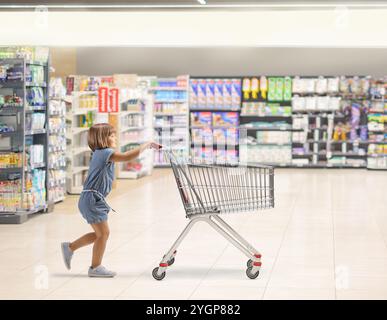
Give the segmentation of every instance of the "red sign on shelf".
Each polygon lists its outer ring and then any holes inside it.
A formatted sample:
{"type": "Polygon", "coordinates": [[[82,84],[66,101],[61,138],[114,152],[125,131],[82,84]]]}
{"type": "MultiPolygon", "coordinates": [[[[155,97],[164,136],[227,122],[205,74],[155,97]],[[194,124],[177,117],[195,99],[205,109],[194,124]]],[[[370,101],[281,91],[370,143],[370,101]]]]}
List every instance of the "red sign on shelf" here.
{"type": "Polygon", "coordinates": [[[108,108],[108,104],[109,100],[108,99],[109,89],[106,87],[99,87],[98,92],[98,111],[101,113],[106,113],[109,111],[108,108]]]}
{"type": "Polygon", "coordinates": [[[110,106],[109,111],[114,113],[119,112],[119,89],[115,88],[111,88],[109,94],[110,102],[110,106]]]}

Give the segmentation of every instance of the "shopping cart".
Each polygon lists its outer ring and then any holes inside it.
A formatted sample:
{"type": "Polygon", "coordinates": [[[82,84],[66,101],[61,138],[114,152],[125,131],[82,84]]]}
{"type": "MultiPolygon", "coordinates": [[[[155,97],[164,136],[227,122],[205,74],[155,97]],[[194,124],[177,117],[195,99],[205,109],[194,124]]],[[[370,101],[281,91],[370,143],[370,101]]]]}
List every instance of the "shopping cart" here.
{"type": "Polygon", "coordinates": [[[261,264],[261,254],[222,219],[218,216],[222,214],[255,211],[274,207],[274,171],[272,167],[259,165],[255,166],[229,166],[186,163],[176,159],[172,152],[164,151],[169,158],[180,195],[187,217],[190,221],[169,250],[163,257],[158,267],[154,268],[152,274],[156,280],[162,280],[166,274],[166,269],[174,263],[178,247],[195,223],[202,221],[206,222],[243,253],[248,257],[246,274],[251,280],[258,277],[261,264]]]}

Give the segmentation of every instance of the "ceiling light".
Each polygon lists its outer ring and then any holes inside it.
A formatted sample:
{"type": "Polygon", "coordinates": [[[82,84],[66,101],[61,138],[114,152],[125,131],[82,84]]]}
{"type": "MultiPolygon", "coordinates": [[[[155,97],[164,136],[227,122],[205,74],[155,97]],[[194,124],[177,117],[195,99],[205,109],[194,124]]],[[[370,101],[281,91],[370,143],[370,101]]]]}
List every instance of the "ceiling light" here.
{"type": "Polygon", "coordinates": [[[196,0],[202,5],[206,5],[207,4],[206,0],[196,0]]]}

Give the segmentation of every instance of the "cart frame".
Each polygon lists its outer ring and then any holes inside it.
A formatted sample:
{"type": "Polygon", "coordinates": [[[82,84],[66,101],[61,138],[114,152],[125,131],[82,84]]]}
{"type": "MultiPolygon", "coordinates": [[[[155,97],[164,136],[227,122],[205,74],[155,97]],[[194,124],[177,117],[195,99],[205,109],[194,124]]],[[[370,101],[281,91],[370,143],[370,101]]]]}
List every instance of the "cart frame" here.
{"type": "MultiPolygon", "coordinates": [[[[254,279],[258,277],[261,266],[261,253],[256,249],[218,215],[229,212],[255,211],[257,209],[268,209],[274,207],[274,169],[269,166],[262,166],[258,165],[254,166],[239,167],[233,166],[220,166],[200,165],[188,163],[182,164],[175,157],[172,152],[165,152],[169,158],[180,195],[186,212],[186,217],[190,220],[179,236],[162,259],[158,267],[154,268],[152,274],[156,280],[161,280],[165,277],[167,268],[174,263],[177,249],[194,225],[200,221],[207,223],[248,258],[246,274],[250,279],[254,279]],[[245,186],[244,196],[252,195],[257,197],[257,204],[252,205],[248,203],[239,207],[229,204],[222,206],[227,197],[222,194],[223,202],[208,201],[204,201],[204,189],[210,196],[210,192],[206,189],[213,189],[217,188],[214,182],[206,184],[196,184],[192,182],[192,177],[187,170],[190,167],[206,170],[213,168],[225,170],[229,168],[251,169],[262,170],[268,175],[268,181],[259,179],[262,184],[256,185],[254,191],[252,187],[245,186]],[[263,188],[265,192],[265,201],[259,203],[259,197],[263,195],[263,188]],[[187,195],[187,187],[191,193],[187,195]],[[200,188],[203,189],[201,193],[200,188]]],[[[243,184],[248,184],[248,181],[243,179],[235,180],[232,181],[234,189],[243,188],[243,184]]],[[[216,198],[216,191],[212,191],[212,195],[216,198]]],[[[235,197],[227,200],[230,202],[235,200],[235,197]]],[[[223,186],[222,188],[229,188],[229,186],[223,186]]],[[[218,190],[218,196],[222,192],[218,190]]],[[[255,178],[256,183],[259,180],[255,178]]]]}

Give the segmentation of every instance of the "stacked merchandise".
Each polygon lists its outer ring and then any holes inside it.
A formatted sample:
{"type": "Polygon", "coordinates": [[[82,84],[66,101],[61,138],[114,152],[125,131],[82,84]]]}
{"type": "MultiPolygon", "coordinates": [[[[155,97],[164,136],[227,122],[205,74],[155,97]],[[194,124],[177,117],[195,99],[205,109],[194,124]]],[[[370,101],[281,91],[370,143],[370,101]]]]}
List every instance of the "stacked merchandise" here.
{"type": "MultiPolygon", "coordinates": [[[[121,152],[125,152],[135,148],[147,141],[151,141],[153,132],[152,125],[153,120],[152,117],[153,101],[152,96],[148,93],[147,82],[139,79],[139,84],[134,88],[121,88],[119,93],[120,109],[117,120],[118,124],[117,128],[119,132],[119,145],[121,152]]],[[[135,179],[147,175],[151,174],[152,170],[153,154],[151,150],[147,150],[142,153],[140,157],[133,161],[127,163],[123,163],[118,166],[118,177],[135,179]]]]}
{"type": "Polygon", "coordinates": [[[101,82],[101,77],[75,76],[69,76],[66,80],[66,122],[67,154],[68,162],[66,178],[66,188],[68,193],[73,194],[80,194],[84,182],[86,178],[89,166],[91,151],[88,146],[87,139],[87,133],[89,128],[95,123],[98,109],[98,89],[101,82]]]}
{"type": "Polygon", "coordinates": [[[66,183],[66,122],[65,118],[66,114],[66,109],[65,96],[66,90],[60,78],[50,78],[50,85],[49,116],[49,154],[48,158],[49,176],[48,180],[49,196],[49,200],[55,202],[63,201],[66,193],[65,187],[66,183]]]}
{"type": "MultiPolygon", "coordinates": [[[[158,78],[151,80],[151,86],[150,90],[154,93],[154,108],[153,112],[154,122],[154,140],[163,145],[163,149],[172,151],[179,158],[188,158],[188,84],[189,80],[188,76],[179,76],[176,78],[158,78]]],[[[163,151],[155,151],[154,166],[159,167],[169,166],[168,160],[163,151]]]]}
{"type": "Polygon", "coordinates": [[[380,79],[372,81],[370,92],[371,97],[370,106],[368,113],[368,128],[369,138],[367,166],[369,169],[382,170],[387,170],[387,104],[386,99],[387,95],[386,91],[387,87],[387,78],[380,79]]]}
{"type": "Polygon", "coordinates": [[[293,79],[293,97],[292,101],[293,113],[293,127],[303,129],[302,133],[293,133],[293,164],[297,166],[328,167],[365,167],[366,163],[364,146],[367,139],[367,133],[363,122],[366,117],[369,86],[369,78],[365,77],[297,77],[293,79]]]}
{"type": "Polygon", "coordinates": [[[292,95],[292,79],[289,77],[271,77],[261,76],[261,77],[243,78],[242,89],[243,93],[240,125],[241,145],[240,149],[241,157],[241,162],[283,165],[288,165],[291,161],[291,133],[293,129],[291,119],[291,108],[290,103],[292,95]]]}
{"type": "Polygon", "coordinates": [[[47,177],[47,146],[48,142],[47,129],[47,90],[46,85],[48,77],[48,50],[43,48],[33,48],[14,47],[12,48],[0,48],[0,57],[8,57],[0,61],[0,79],[1,83],[0,94],[0,165],[2,169],[0,175],[0,210],[3,214],[0,220],[7,223],[12,222],[20,223],[26,220],[28,214],[39,212],[48,208],[46,183],[47,177]]]}
{"type": "Polygon", "coordinates": [[[237,163],[239,160],[239,113],[241,102],[241,79],[224,78],[220,79],[211,78],[203,79],[196,79],[194,78],[190,80],[190,123],[191,145],[191,154],[193,161],[197,162],[212,163],[237,163]]]}

